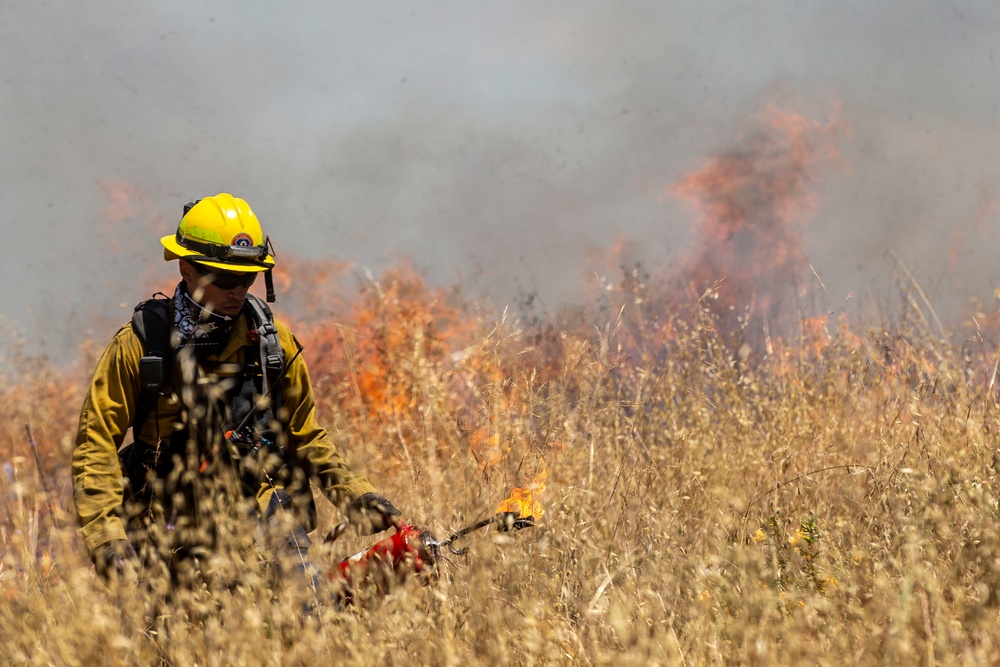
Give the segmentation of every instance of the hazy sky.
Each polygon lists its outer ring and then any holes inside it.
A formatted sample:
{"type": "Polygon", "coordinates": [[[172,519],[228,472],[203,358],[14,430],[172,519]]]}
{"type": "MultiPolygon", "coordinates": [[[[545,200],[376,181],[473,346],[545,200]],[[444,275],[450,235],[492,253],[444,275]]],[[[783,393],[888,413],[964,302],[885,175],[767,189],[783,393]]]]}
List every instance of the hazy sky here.
{"type": "Polygon", "coordinates": [[[889,283],[887,252],[897,252],[944,313],[973,294],[989,296],[1000,283],[997,197],[1000,180],[1000,80],[995,51],[1000,30],[1000,4],[993,2],[868,1],[638,2],[425,2],[397,3],[182,1],[152,3],[100,0],[80,3],[4,0],[0,6],[0,181],[5,259],[0,266],[0,313],[50,353],[89,335],[104,341],[113,331],[93,331],[94,322],[123,320],[143,294],[138,280],[153,271],[169,284],[176,268],[161,261],[157,235],[173,231],[185,201],[225,190],[249,200],[281,253],[302,257],[348,259],[376,271],[409,255],[434,281],[464,280],[501,302],[532,290],[549,306],[573,295],[587,268],[587,250],[630,240],[649,264],[668,263],[684,252],[694,217],[668,194],[668,187],[730,146],[769,103],[821,122],[837,113],[851,132],[838,143],[843,157],[814,183],[821,205],[809,224],[807,252],[836,305],[848,295],[877,292],[889,283]]]}

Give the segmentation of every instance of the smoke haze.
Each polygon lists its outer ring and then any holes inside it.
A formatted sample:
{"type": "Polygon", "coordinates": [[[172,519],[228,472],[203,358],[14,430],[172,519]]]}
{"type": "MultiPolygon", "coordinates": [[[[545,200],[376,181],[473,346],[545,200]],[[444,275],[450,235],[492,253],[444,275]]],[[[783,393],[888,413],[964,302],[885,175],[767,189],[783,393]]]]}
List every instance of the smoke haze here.
{"type": "Polygon", "coordinates": [[[804,228],[805,255],[829,291],[829,307],[886,289],[896,253],[945,316],[961,314],[970,296],[988,297],[1000,285],[998,221],[1000,90],[994,44],[1000,31],[1000,5],[990,2],[649,2],[461,3],[200,2],[143,3],[103,0],[75,4],[6,0],[0,7],[0,161],[5,259],[0,266],[1,315],[52,356],[86,338],[107,339],[113,331],[94,327],[125,320],[150,285],[171,286],[177,268],[162,262],[158,236],[174,230],[184,202],[226,190],[249,201],[282,256],[350,261],[376,272],[408,256],[431,281],[461,281],[501,305],[529,292],[550,308],[577,296],[588,268],[588,250],[628,241],[635,257],[653,266],[674,263],[689,251],[696,216],[671,194],[671,187],[729,149],[768,105],[800,113],[820,124],[834,117],[850,130],[838,143],[840,158],[809,183],[818,201],[804,228]]]}

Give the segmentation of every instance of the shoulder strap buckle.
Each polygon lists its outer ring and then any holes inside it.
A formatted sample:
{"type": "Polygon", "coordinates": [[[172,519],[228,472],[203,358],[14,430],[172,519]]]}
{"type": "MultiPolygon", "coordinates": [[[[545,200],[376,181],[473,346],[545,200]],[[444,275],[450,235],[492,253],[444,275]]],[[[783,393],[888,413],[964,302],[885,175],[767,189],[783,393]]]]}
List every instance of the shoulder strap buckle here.
{"type": "Polygon", "coordinates": [[[276,381],[284,371],[284,352],[280,344],[277,329],[273,322],[273,315],[269,307],[254,295],[248,294],[245,300],[250,307],[252,324],[258,334],[260,362],[264,369],[264,383],[263,390],[265,395],[267,394],[271,383],[276,381]]]}

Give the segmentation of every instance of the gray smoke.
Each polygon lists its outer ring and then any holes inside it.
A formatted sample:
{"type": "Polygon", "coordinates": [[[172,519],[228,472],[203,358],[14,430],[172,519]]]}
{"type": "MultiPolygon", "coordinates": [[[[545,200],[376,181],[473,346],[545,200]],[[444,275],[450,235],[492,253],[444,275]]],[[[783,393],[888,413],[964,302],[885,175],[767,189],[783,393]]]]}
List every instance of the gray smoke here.
{"type": "Polygon", "coordinates": [[[989,296],[997,285],[998,81],[994,50],[1000,15],[997,3],[881,2],[632,2],[478,3],[204,2],[138,3],[114,0],[71,3],[7,0],[0,7],[0,161],[5,259],[0,268],[2,316],[54,357],[90,336],[103,342],[143,296],[140,283],[171,285],[175,269],[161,261],[157,235],[172,231],[185,201],[224,190],[248,199],[281,252],[305,258],[349,259],[376,272],[408,255],[433,282],[459,279],[502,304],[531,291],[548,307],[577,296],[588,268],[587,250],[632,240],[637,257],[653,267],[669,264],[687,249],[693,215],[668,196],[667,187],[726,147],[768,103],[819,119],[838,112],[852,132],[841,144],[843,163],[815,185],[822,202],[807,231],[808,257],[830,292],[829,307],[886,290],[892,265],[886,252],[898,253],[945,316],[961,313],[969,295],[989,296]]]}

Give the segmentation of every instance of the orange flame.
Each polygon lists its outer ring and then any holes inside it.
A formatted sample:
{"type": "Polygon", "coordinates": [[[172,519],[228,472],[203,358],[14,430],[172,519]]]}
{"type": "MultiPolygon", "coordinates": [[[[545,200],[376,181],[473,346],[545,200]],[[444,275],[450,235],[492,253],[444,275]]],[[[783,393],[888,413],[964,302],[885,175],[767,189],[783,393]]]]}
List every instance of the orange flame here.
{"type": "Polygon", "coordinates": [[[152,206],[150,193],[144,188],[126,181],[115,181],[99,177],[97,185],[107,200],[99,217],[100,222],[108,234],[110,244],[125,236],[131,237],[135,248],[145,247],[146,235],[158,236],[172,231],[180,217],[180,211],[175,219],[168,220],[163,214],[156,211],[152,206]],[[132,238],[131,233],[137,231],[142,235],[132,238]]]}
{"type": "Polygon", "coordinates": [[[813,188],[819,168],[833,161],[838,155],[836,140],[848,129],[835,119],[824,123],[811,121],[802,115],[767,108],[751,134],[739,136],[735,145],[671,187],[669,191],[699,213],[695,254],[689,260],[683,274],[690,277],[697,292],[716,284],[720,299],[713,307],[733,333],[746,327],[750,319],[769,325],[789,325],[794,302],[804,281],[808,261],[805,252],[805,231],[809,215],[817,206],[817,195],[813,188]]]}
{"type": "Polygon", "coordinates": [[[140,209],[140,200],[145,198],[142,190],[133,184],[122,181],[112,181],[102,178],[98,180],[98,185],[107,198],[107,202],[100,218],[106,226],[112,226],[138,216],[140,209]]]}
{"type": "Polygon", "coordinates": [[[536,500],[536,496],[541,494],[546,488],[547,471],[543,470],[527,488],[514,488],[509,497],[500,503],[495,510],[495,513],[516,513],[520,517],[526,518],[531,517],[537,518],[543,515],[544,511],[540,503],[536,500]]]}

